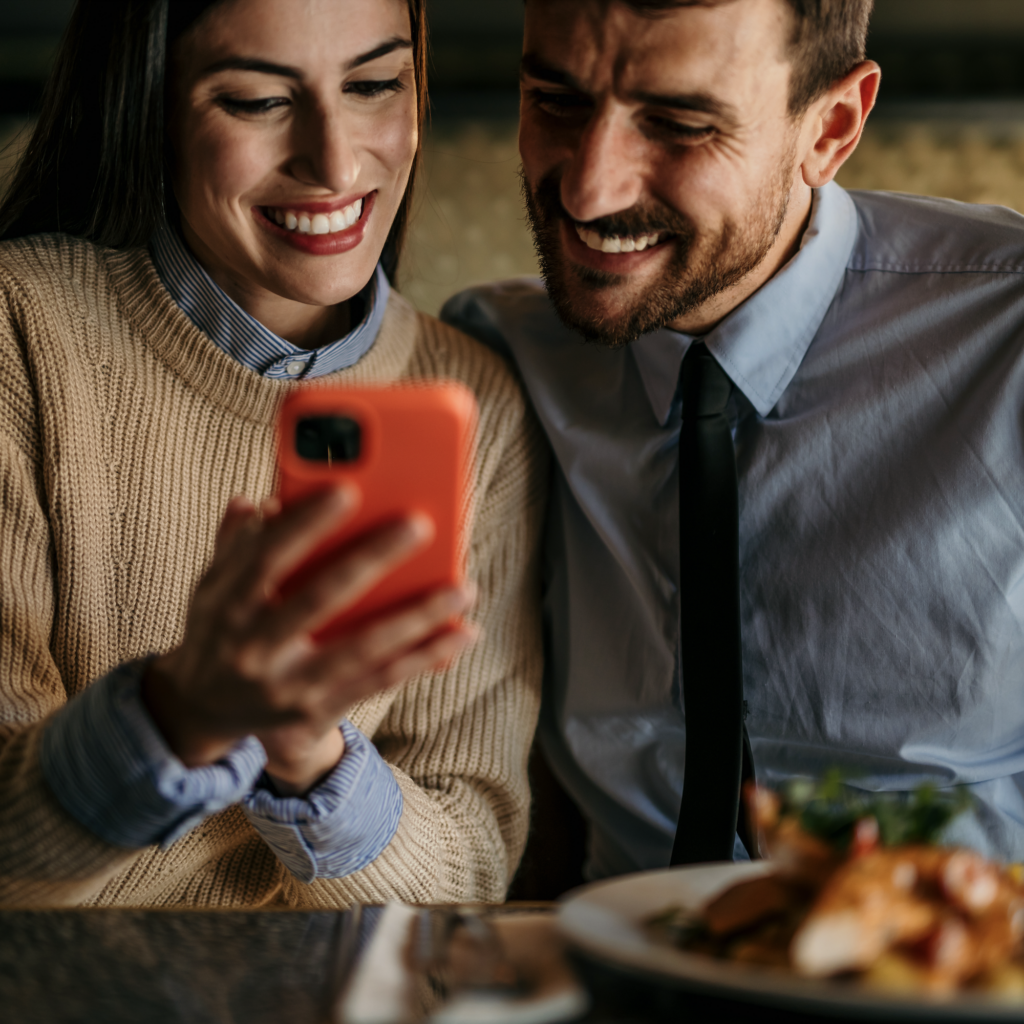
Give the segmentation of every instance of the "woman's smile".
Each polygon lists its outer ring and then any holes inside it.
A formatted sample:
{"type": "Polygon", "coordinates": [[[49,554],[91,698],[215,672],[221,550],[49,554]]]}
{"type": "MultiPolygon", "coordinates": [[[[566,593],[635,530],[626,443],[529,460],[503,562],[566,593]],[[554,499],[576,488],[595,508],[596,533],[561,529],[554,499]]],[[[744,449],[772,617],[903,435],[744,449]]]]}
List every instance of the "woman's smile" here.
{"type": "Polygon", "coordinates": [[[272,206],[254,206],[253,213],[257,224],[264,230],[303,252],[320,256],[334,255],[352,250],[363,241],[377,194],[375,190],[354,200],[295,202],[272,206]]]}

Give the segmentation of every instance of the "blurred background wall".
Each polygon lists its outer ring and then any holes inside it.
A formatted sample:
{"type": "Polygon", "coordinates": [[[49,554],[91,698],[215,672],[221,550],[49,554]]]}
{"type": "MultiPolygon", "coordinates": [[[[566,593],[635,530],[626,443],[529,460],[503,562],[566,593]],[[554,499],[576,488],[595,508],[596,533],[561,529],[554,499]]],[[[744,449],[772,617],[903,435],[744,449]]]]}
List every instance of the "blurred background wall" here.
{"type": "MultiPolygon", "coordinates": [[[[1024,0],[877,0],[868,53],[882,64],[884,77],[881,100],[860,148],[841,173],[840,182],[848,187],[890,189],[1007,205],[1024,212],[1024,0]]],[[[448,294],[475,281],[535,272],[535,260],[521,211],[518,180],[516,79],[523,11],[522,0],[427,0],[432,32],[431,121],[425,142],[425,160],[404,268],[402,290],[420,307],[434,313],[448,294]]],[[[23,140],[73,0],[0,0],[0,148],[0,188],[23,140]]]]}

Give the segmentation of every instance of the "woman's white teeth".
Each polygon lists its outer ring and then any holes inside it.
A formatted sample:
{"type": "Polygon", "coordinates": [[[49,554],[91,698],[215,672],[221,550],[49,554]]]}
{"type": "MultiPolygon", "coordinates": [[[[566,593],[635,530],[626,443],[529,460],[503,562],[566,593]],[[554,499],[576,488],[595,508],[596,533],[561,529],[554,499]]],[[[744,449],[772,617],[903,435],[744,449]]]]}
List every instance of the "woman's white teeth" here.
{"type": "Polygon", "coordinates": [[[636,236],[603,236],[597,232],[585,228],[577,224],[575,228],[580,239],[591,249],[608,253],[614,253],[640,251],[657,244],[663,238],[660,233],[647,234],[636,236]]]}
{"type": "Polygon", "coordinates": [[[283,226],[290,231],[296,231],[301,234],[315,234],[319,235],[340,232],[354,225],[361,218],[364,200],[360,199],[346,207],[328,214],[318,213],[311,216],[304,212],[298,212],[282,208],[267,208],[278,225],[283,226]]]}

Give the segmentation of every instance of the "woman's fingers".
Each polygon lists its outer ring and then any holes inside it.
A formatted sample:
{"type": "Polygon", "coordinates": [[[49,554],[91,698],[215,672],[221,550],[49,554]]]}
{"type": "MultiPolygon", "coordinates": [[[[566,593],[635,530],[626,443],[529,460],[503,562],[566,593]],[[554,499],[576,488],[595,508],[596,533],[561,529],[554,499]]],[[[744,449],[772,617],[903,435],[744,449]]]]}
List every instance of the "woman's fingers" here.
{"type": "Polygon", "coordinates": [[[199,621],[214,625],[214,620],[242,629],[251,619],[253,612],[275,595],[277,582],[306,557],[358,507],[359,497],[354,488],[340,488],[315,495],[283,513],[267,499],[261,505],[262,519],[245,499],[232,499],[223,518],[214,559],[194,598],[193,609],[199,621]]]}
{"type": "Polygon", "coordinates": [[[355,646],[362,665],[376,669],[434,636],[457,616],[469,610],[475,598],[475,586],[467,585],[438,592],[419,604],[369,626],[362,632],[355,646]]]}
{"type": "Polygon", "coordinates": [[[463,624],[394,659],[370,674],[361,678],[357,687],[348,688],[345,695],[350,704],[407,681],[418,675],[442,668],[468,646],[479,638],[479,629],[471,624],[463,624]]]}
{"type": "Polygon", "coordinates": [[[434,529],[429,517],[416,515],[375,531],[346,550],[344,554],[329,562],[296,592],[277,605],[268,608],[261,614],[260,633],[267,645],[282,643],[295,634],[314,632],[342,611],[351,606],[399,565],[425,546],[433,536],[434,529]]]}
{"type": "Polygon", "coordinates": [[[256,582],[261,592],[273,590],[311,555],[317,547],[355,513],[359,504],[359,494],[356,488],[344,486],[314,496],[283,512],[273,514],[266,520],[259,539],[256,563],[258,574],[256,582]]]}
{"type": "Polygon", "coordinates": [[[216,535],[215,550],[220,551],[229,546],[242,527],[256,515],[256,508],[252,501],[244,495],[237,495],[230,500],[224,513],[216,535]]]}
{"type": "Polygon", "coordinates": [[[355,684],[360,680],[377,674],[415,650],[424,648],[440,637],[473,628],[462,625],[452,626],[453,619],[471,608],[476,590],[471,584],[438,592],[410,607],[380,619],[352,634],[346,635],[323,647],[310,659],[304,675],[314,685],[325,684],[330,688],[355,684]]]}

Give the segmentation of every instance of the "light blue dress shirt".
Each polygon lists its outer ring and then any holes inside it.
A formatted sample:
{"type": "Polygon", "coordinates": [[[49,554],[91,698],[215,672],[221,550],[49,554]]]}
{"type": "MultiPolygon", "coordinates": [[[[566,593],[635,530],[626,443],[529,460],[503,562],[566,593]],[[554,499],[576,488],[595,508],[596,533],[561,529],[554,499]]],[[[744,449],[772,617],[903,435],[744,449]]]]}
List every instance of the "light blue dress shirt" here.
{"type": "MultiPolygon", "coordinates": [[[[55,715],[41,742],[41,765],[49,787],[65,810],[100,838],[121,847],[170,846],[208,816],[237,802],[284,865],[301,881],[346,876],[368,865],[387,847],[398,828],[404,803],[398,783],[370,740],[347,720],[340,722],[346,751],[335,769],[303,798],[277,796],[263,771],[267,758],[259,741],[249,736],[215,765],[188,770],[170,750],[140,699],[140,682],[151,658],[120,666],[91,685],[55,715]]],[[[164,228],[153,240],[151,251],[158,274],[177,304],[223,351],[263,377],[312,379],[354,364],[372,347],[379,331],[390,290],[381,266],[362,293],[364,316],[348,335],[320,349],[307,352],[276,336],[234,303],[212,280],[174,231],[164,228]]]]}
{"type": "MultiPolygon", "coordinates": [[[[703,338],[736,385],[730,407],[738,462],[744,684],[757,776],[769,784],[838,767],[867,790],[907,790],[923,780],[970,786],[978,809],[953,827],[948,838],[1012,860],[1024,860],[1024,218],[1006,209],[879,193],[848,193],[834,184],[817,191],[800,251],[779,273],[703,338]]],[[[469,290],[448,302],[442,317],[510,356],[518,366],[556,454],[547,537],[546,593],[547,673],[541,731],[552,766],[592,822],[588,874],[598,877],[668,864],[681,796],[685,733],[679,681],[677,377],[692,337],[662,329],[619,351],[586,344],[561,324],[539,281],[521,280],[469,290]]]]}

